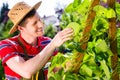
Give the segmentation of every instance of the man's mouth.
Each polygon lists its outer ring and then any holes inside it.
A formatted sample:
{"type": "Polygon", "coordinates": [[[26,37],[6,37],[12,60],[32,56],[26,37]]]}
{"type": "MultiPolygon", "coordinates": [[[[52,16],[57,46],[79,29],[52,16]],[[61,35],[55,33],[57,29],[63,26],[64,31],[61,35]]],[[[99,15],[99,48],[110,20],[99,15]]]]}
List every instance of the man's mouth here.
{"type": "Polygon", "coordinates": [[[38,29],[37,32],[43,32],[43,29],[38,29]]]}

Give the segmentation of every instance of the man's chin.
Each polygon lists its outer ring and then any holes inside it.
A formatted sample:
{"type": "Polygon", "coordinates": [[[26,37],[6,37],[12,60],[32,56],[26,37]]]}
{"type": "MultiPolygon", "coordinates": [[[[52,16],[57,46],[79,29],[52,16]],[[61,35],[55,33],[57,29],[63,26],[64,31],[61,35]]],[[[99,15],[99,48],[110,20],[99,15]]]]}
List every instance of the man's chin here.
{"type": "Polygon", "coordinates": [[[44,33],[40,32],[38,32],[37,35],[39,36],[43,36],[44,33]]]}

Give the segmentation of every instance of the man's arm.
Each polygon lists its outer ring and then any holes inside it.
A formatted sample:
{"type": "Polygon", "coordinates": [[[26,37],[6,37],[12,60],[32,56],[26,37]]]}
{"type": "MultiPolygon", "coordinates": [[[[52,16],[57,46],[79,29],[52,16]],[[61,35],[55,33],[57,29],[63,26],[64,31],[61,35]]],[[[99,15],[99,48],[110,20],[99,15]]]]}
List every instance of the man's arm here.
{"type": "Polygon", "coordinates": [[[40,53],[34,57],[26,61],[21,57],[20,56],[16,56],[10,59],[6,62],[7,64],[12,70],[20,75],[25,78],[29,78],[27,79],[31,78],[31,76],[43,67],[43,66],[48,60],[54,51],[55,49],[56,48],[62,45],[65,41],[70,40],[72,35],[73,35],[73,30],[71,29],[64,29],[64,30],[57,33],[57,34],[53,39],[40,53]]]}

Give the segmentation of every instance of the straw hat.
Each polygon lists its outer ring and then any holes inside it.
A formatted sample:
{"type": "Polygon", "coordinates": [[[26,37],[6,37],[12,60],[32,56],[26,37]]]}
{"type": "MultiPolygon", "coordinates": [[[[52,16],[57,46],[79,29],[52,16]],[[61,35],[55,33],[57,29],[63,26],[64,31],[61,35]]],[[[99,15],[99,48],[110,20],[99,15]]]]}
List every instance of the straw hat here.
{"type": "Polygon", "coordinates": [[[8,16],[14,24],[12,28],[10,29],[9,34],[10,34],[14,33],[17,29],[17,26],[21,21],[32,9],[36,9],[37,10],[41,4],[41,1],[37,3],[32,7],[30,6],[24,2],[20,2],[13,6],[13,8],[8,12],[8,16]]]}

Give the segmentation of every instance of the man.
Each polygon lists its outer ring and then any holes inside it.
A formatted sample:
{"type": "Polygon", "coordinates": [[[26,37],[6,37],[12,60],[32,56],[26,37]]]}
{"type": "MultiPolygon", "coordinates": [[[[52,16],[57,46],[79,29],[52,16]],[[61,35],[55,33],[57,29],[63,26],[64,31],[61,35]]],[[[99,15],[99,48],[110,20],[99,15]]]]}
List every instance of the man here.
{"type": "MultiPolygon", "coordinates": [[[[18,29],[19,33],[18,35],[8,39],[2,40],[0,43],[0,55],[2,59],[2,62],[4,69],[6,80],[20,80],[27,79],[31,80],[32,76],[38,72],[45,64],[53,54],[56,48],[62,45],[65,41],[70,40],[72,35],[73,35],[73,30],[69,28],[67,28],[62,31],[58,32],[52,40],[50,38],[42,36],[44,35],[43,27],[44,29],[43,24],[40,17],[36,11],[39,7],[41,3],[42,2],[39,2],[32,7],[27,4],[24,2],[19,2],[9,11],[8,15],[11,20],[14,24],[9,33],[12,34],[16,31],[17,31],[18,29]]],[[[35,80],[34,78],[33,80],[35,80]]]]}

